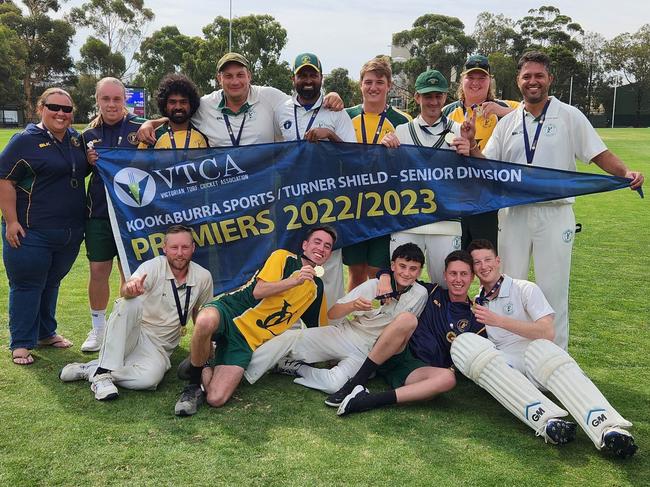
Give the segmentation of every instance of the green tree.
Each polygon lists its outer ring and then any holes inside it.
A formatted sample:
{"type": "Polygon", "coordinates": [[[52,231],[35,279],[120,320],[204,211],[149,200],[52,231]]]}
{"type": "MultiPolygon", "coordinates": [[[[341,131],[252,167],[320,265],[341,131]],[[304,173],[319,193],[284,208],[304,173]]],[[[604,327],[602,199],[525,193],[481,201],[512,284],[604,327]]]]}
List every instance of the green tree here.
{"type": "Polygon", "coordinates": [[[520,35],[516,30],[516,23],[511,19],[501,14],[493,14],[489,12],[481,12],[477,17],[472,37],[476,43],[476,52],[483,55],[488,56],[494,53],[508,54],[512,54],[513,49],[520,44],[520,35]]]}
{"type": "Polygon", "coordinates": [[[583,48],[577,57],[582,66],[586,76],[586,87],[585,85],[586,95],[585,105],[587,117],[589,116],[594,105],[596,86],[602,83],[605,69],[604,66],[603,49],[607,40],[601,34],[593,32],[586,32],[582,39],[582,44],[583,48]]]}
{"type": "Polygon", "coordinates": [[[494,78],[496,86],[496,95],[498,98],[512,100],[521,100],[521,94],[516,83],[517,69],[516,67],[517,63],[512,57],[500,52],[493,52],[488,57],[491,69],[491,73],[494,78]]]}
{"type": "MultiPolygon", "coordinates": [[[[568,103],[572,77],[574,88],[585,84],[585,73],[576,57],[582,49],[579,37],[585,34],[580,24],[573,22],[572,18],[561,13],[559,9],[553,6],[543,6],[537,9],[528,10],[528,15],[517,22],[522,40],[521,47],[526,46],[524,50],[541,50],[546,52],[551,59],[554,78],[553,95],[568,103]]],[[[572,104],[585,105],[578,91],[572,99],[572,104]]]]}
{"type": "Polygon", "coordinates": [[[464,24],[458,18],[435,14],[426,14],[416,19],[411,29],[394,34],[392,44],[408,48],[412,58],[402,63],[395,63],[395,71],[404,70],[409,78],[409,92],[417,75],[427,68],[434,68],[440,71],[449,79],[454,68],[460,72],[468,54],[476,48],[476,41],[464,33],[464,24]]]}
{"type": "Polygon", "coordinates": [[[102,40],[108,47],[110,56],[120,53],[124,57],[131,53],[142,37],[145,25],[154,19],[154,12],[144,6],[144,0],[91,0],[78,7],[72,8],[68,16],[69,21],[75,25],[93,29],[98,39],[102,40]]]}
{"type": "MultiPolygon", "coordinates": [[[[253,83],[274,86],[289,94],[292,88],[291,77],[292,72],[288,63],[280,60],[280,54],[287,41],[287,32],[271,15],[250,15],[232,19],[232,50],[245,56],[251,64],[251,70],[253,74],[253,83]]],[[[216,61],[228,51],[229,25],[229,18],[218,16],[214,21],[203,28],[204,42],[199,43],[196,52],[188,66],[192,70],[188,74],[206,92],[212,88],[216,72],[216,61]]]]}
{"type": "Polygon", "coordinates": [[[0,25],[0,78],[3,80],[0,84],[0,106],[10,102],[19,102],[22,98],[22,81],[25,74],[25,64],[27,53],[25,47],[20,41],[19,37],[16,32],[3,25],[0,25]]]}
{"type": "Polygon", "coordinates": [[[324,78],[323,87],[326,92],[337,92],[342,99],[346,107],[354,106],[361,102],[361,96],[359,84],[350,78],[348,74],[348,70],[344,68],[335,68],[324,78]]]}
{"type": "Polygon", "coordinates": [[[35,88],[49,81],[55,75],[64,75],[70,72],[73,62],[69,54],[70,47],[75,30],[69,23],[63,20],[54,20],[47,15],[51,11],[57,12],[59,8],[59,2],[55,0],[24,0],[24,4],[27,9],[27,16],[23,14],[13,3],[0,3],[0,24],[14,31],[18,37],[22,46],[26,50],[25,67],[22,83],[26,120],[35,120],[34,102],[35,88]]]}
{"type": "Polygon", "coordinates": [[[99,79],[93,75],[81,74],[76,79],[70,91],[72,97],[75,105],[75,123],[86,123],[90,120],[90,115],[96,113],[96,106],[94,97],[96,84],[99,79]]]}
{"type": "Polygon", "coordinates": [[[97,38],[90,36],[80,50],[81,59],[77,64],[77,69],[83,74],[91,75],[98,79],[106,76],[121,77],[125,71],[126,65],[124,56],[118,52],[111,52],[109,46],[97,38]]]}
{"type": "Polygon", "coordinates": [[[650,24],[644,24],[635,34],[624,33],[617,36],[605,44],[603,51],[605,56],[606,68],[620,73],[628,83],[633,84],[636,104],[635,117],[635,126],[639,126],[642,105],[650,88],[650,24]]]}

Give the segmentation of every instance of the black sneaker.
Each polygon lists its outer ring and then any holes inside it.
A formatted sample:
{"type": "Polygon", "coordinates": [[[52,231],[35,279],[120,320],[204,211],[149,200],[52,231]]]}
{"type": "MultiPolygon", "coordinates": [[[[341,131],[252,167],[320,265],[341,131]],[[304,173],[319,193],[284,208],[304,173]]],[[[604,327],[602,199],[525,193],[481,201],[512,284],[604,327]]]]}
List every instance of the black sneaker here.
{"type": "Polygon", "coordinates": [[[200,385],[196,384],[188,384],[184,389],[180,397],[175,406],[175,414],[178,416],[189,416],[194,415],[205,400],[205,395],[200,385]]]}
{"type": "Polygon", "coordinates": [[[545,438],[551,443],[555,445],[560,445],[568,443],[574,440],[576,436],[577,425],[575,423],[556,418],[552,418],[547,422],[545,430],[545,438]]]}
{"type": "Polygon", "coordinates": [[[339,407],[337,411],[337,415],[342,416],[346,415],[352,412],[360,412],[368,409],[359,407],[355,404],[362,398],[369,395],[368,389],[361,385],[356,385],[350,394],[344,398],[339,407]]]}
{"type": "Polygon", "coordinates": [[[180,362],[177,368],[177,379],[184,381],[190,381],[190,369],[191,365],[190,358],[188,355],[184,360],[180,362]]]}
{"type": "Polygon", "coordinates": [[[334,393],[329,395],[325,400],[325,404],[332,407],[338,407],[342,403],[346,396],[347,396],[351,393],[355,386],[350,379],[338,390],[334,393]]]}
{"type": "Polygon", "coordinates": [[[604,449],[621,458],[627,458],[633,456],[638,449],[638,447],[635,443],[634,437],[626,430],[619,428],[612,428],[606,433],[605,433],[603,438],[604,442],[604,449]]]}

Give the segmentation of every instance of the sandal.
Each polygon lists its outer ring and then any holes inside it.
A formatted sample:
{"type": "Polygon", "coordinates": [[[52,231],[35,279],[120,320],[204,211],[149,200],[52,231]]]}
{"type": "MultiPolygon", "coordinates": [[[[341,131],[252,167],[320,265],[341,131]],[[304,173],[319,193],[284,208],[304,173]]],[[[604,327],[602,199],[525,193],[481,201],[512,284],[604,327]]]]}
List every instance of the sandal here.
{"type": "Polygon", "coordinates": [[[59,348],[63,349],[72,347],[73,343],[61,335],[57,334],[53,336],[46,339],[40,340],[38,342],[38,346],[44,347],[45,346],[50,346],[55,348],[59,348]]]}
{"type": "Polygon", "coordinates": [[[30,365],[34,363],[34,359],[29,350],[25,348],[17,348],[12,351],[12,359],[14,364],[19,365],[30,365]]]}

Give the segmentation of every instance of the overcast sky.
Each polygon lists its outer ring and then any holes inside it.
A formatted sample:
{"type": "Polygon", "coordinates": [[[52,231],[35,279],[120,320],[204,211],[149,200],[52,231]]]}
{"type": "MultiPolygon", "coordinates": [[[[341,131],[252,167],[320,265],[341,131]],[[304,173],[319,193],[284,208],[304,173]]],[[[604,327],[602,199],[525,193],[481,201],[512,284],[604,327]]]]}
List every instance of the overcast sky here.
{"type": "MultiPolygon", "coordinates": [[[[288,42],[281,58],[291,63],[296,54],[307,51],[315,52],[321,59],[325,73],[337,67],[345,67],[356,80],[361,64],[377,54],[389,54],[392,34],[411,27],[414,20],[425,13],[434,13],[458,17],[465,25],[465,31],[469,34],[473,31],[477,14],[486,10],[496,14],[501,13],[515,20],[522,18],[529,9],[552,4],[581,25],[585,31],[599,32],[608,39],[624,32],[636,32],[644,23],[650,23],[650,2],[638,0],[622,0],[560,1],[542,0],[538,2],[507,0],[492,2],[465,0],[439,2],[416,0],[356,0],[308,2],[281,0],[232,0],[232,17],[254,14],[270,14],[288,31],[288,42]]],[[[145,0],[145,4],[155,12],[156,18],[146,31],[150,34],[165,25],[175,25],[186,35],[201,35],[201,29],[218,15],[229,17],[229,0],[145,0]]],[[[82,33],[76,39],[75,54],[85,39],[82,33]]],[[[73,0],[65,4],[65,9],[84,2],[73,0]]]]}

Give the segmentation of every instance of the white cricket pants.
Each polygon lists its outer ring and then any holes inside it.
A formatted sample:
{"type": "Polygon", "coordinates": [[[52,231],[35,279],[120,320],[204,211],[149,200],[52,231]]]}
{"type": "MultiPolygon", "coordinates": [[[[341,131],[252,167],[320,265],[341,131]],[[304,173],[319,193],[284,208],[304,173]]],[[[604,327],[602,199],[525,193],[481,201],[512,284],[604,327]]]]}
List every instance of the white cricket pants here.
{"type": "Polygon", "coordinates": [[[499,211],[499,252],[502,262],[502,271],[515,279],[527,279],[532,255],[535,274],[535,281],[541,289],[555,313],[555,344],[567,351],[569,333],[568,314],[569,282],[571,262],[571,255],[575,230],[575,218],[571,204],[539,204],[506,208],[499,211]]]}
{"type": "Polygon", "coordinates": [[[142,298],[122,299],[116,301],[106,326],[103,343],[99,355],[98,367],[110,370],[114,383],[125,388],[138,390],[155,389],[171,366],[169,358],[164,349],[154,343],[141,326],[142,308],[142,298]]]}

